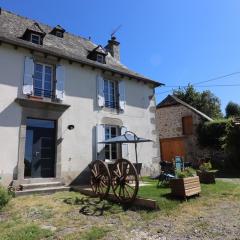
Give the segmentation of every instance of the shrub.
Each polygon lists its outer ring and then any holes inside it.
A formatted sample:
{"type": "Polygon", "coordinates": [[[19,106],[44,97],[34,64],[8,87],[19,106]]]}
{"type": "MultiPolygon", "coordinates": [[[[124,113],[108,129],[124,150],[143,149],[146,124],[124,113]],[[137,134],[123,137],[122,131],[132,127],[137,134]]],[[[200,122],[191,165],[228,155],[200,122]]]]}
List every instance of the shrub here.
{"type": "Polygon", "coordinates": [[[3,188],[5,187],[0,186],[0,209],[4,207],[9,201],[11,197],[7,190],[8,189],[3,188]]]}
{"type": "Polygon", "coordinates": [[[194,169],[190,168],[186,168],[185,170],[181,171],[176,171],[176,174],[177,178],[180,178],[193,177],[195,174],[196,173],[194,169]]]}
{"type": "Polygon", "coordinates": [[[202,163],[199,168],[199,170],[203,172],[210,171],[212,169],[212,165],[211,162],[204,162],[206,163],[202,163]]]}
{"type": "Polygon", "coordinates": [[[224,142],[225,142],[224,147],[225,151],[227,154],[229,159],[227,163],[226,162],[226,167],[230,168],[235,169],[235,170],[240,169],[240,127],[239,125],[235,125],[232,121],[228,123],[226,129],[226,136],[224,142]]]}
{"type": "Polygon", "coordinates": [[[202,124],[199,125],[197,130],[198,136],[198,140],[199,144],[203,147],[208,147],[215,148],[219,150],[222,150],[223,148],[224,139],[226,135],[226,131],[227,125],[230,121],[231,123],[231,119],[222,119],[220,120],[215,120],[211,122],[206,122],[202,124]]]}

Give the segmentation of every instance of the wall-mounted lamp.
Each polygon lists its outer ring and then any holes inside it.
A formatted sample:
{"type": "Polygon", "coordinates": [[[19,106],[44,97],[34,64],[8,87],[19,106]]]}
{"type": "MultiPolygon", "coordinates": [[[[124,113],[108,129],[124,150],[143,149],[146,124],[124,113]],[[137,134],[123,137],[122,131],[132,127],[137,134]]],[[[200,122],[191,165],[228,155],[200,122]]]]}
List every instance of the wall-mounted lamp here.
{"type": "Polygon", "coordinates": [[[72,130],[76,127],[73,125],[69,125],[67,126],[68,130],[72,130]]]}

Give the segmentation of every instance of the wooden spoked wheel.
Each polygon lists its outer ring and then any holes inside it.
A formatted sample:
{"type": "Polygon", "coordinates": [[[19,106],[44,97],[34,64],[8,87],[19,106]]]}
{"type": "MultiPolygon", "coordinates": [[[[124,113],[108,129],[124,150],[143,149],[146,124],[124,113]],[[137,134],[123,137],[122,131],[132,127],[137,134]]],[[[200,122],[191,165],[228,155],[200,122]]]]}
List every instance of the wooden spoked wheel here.
{"type": "Polygon", "coordinates": [[[111,183],[111,179],[108,167],[103,161],[97,160],[90,164],[89,166],[91,173],[91,177],[90,181],[91,187],[94,193],[101,198],[105,198],[108,194],[110,189],[111,183]]]}
{"type": "Polygon", "coordinates": [[[111,174],[112,182],[112,187],[114,194],[119,201],[119,202],[124,203],[130,203],[134,201],[137,195],[139,187],[139,180],[137,172],[135,168],[131,162],[125,159],[118,159],[114,164],[112,168],[111,174]]]}

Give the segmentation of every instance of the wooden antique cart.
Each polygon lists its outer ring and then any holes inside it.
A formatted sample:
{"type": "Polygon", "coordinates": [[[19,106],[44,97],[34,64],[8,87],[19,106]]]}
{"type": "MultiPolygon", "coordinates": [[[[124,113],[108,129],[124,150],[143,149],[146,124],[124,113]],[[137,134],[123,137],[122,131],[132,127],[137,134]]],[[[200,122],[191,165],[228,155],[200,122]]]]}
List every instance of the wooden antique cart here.
{"type": "Polygon", "coordinates": [[[90,184],[94,193],[101,198],[106,198],[111,190],[112,192],[120,203],[132,203],[135,199],[137,195],[139,187],[139,176],[142,163],[138,163],[137,150],[137,143],[142,142],[150,142],[151,140],[146,139],[137,137],[134,133],[127,131],[125,134],[99,143],[101,144],[130,143],[134,143],[135,145],[136,163],[132,163],[128,160],[124,159],[119,159],[112,163],[107,163],[101,160],[96,160],[92,162],[89,166],[91,174],[90,184]]]}

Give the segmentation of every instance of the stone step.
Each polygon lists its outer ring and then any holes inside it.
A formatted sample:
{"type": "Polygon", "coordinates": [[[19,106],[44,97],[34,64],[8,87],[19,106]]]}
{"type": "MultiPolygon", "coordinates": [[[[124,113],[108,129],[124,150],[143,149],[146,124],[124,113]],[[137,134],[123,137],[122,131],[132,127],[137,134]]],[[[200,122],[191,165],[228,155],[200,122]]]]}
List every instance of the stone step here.
{"type": "Polygon", "coordinates": [[[48,187],[54,187],[63,186],[63,183],[58,181],[54,182],[46,182],[36,183],[32,183],[20,184],[20,186],[22,189],[23,190],[36,189],[48,187]]]}
{"type": "Polygon", "coordinates": [[[62,186],[57,186],[55,187],[46,187],[42,188],[28,189],[20,191],[15,191],[15,197],[30,195],[34,194],[38,194],[42,195],[51,194],[56,192],[69,191],[70,189],[70,187],[62,186]]]}
{"type": "Polygon", "coordinates": [[[23,182],[20,183],[24,184],[28,184],[39,183],[54,182],[64,182],[63,179],[59,178],[27,178],[21,181],[23,182]]]}

